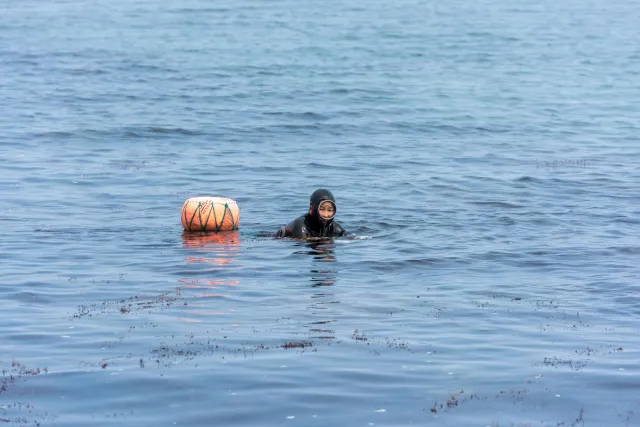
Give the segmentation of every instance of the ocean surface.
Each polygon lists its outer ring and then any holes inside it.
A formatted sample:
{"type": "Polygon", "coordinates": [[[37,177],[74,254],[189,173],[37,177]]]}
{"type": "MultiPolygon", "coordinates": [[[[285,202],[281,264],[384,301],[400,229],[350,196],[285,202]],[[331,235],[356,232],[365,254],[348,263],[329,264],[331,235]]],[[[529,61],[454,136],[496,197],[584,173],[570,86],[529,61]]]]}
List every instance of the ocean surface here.
{"type": "Polygon", "coordinates": [[[640,38],[638,1],[461,1],[158,0],[0,1],[0,426],[409,426],[640,426],[640,38]],[[326,187],[337,197],[337,221],[358,238],[312,243],[271,238],[269,234],[306,211],[311,192],[326,187]],[[242,212],[239,231],[207,235],[183,233],[179,213],[186,198],[205,195],[235,198],[242,212]]]}

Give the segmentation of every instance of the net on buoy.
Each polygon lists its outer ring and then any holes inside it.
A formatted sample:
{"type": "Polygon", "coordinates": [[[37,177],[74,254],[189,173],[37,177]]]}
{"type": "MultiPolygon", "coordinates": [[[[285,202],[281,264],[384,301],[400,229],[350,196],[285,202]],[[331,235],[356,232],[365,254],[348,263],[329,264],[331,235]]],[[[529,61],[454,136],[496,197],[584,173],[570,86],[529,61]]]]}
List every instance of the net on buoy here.
{"type": "Polygon", "coordinates": [[[182,225],[186,231],[198,231],[202,232],[215,231],[223,231],[238,230],[240,219],[240,210],[236,202],[232,199],[216,197],[194,197],[186,200],[183,205],[181,217],[182,225]]]}

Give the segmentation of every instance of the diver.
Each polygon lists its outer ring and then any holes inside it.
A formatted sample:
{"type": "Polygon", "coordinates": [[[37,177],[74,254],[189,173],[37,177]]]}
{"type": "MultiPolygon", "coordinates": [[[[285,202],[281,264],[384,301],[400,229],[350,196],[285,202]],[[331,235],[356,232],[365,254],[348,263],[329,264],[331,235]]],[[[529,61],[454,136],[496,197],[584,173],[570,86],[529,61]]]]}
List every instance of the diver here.
{"type": "Polygon", "coordinates": [[[274,237],[314,238],[346,236],[348,233],[343,229],[341,225],[334,221],[337,208],[334,196],[329,190],[323,189],[318,189],[311,195],[310,199],[309,212],[295,219],[275,233],[274,237]]]}

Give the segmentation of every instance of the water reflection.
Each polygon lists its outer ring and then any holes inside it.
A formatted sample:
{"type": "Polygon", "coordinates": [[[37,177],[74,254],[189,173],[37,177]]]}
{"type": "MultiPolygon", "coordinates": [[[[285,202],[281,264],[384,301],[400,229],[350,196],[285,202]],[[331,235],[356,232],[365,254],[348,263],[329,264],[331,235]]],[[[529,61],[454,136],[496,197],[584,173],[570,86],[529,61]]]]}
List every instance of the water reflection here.
{"type": "Polygon", "coordinates": [[[182,234],[183,248],[188,249],[193,249],[203,256],[189,256],[184,259],[191,263],[204,263],[216,265],[225,265],[233,263],[239,254],[240,238],[239,231],[227,231],[229,232],[205,233],[201,233],[185,232],[182,234]]]}
{"type": "Polygon", "coordinates": [[[331,339],[335,338],[334,330],[326,326],[334,322],[332,310],[333,305],[338,304],[333,288],[337,279],[337,271],[335,265],[328,265],[325,263],[336,263],[335,248],[334,240],[329,239],[321,240],[306,241],[299,244],[304,246],[304,250],[299,250],[294,253],[299,254],[303,254],[312,256],[312,267],[310,270],[310,275],[311,287],[315,290],[311,296],[312,301],[309,307],[311,312],[315,317],[320,316],[321,320],[312,321],[310,324],[310,330],[313,338],[326,339],[331,339]]]}
{"type": "Polygon", "coordinates": [[[221,310],[219,306],[227,296],[224,290],[239,285],[239,280],[225,273],[237,271],[243,267],[237,265],[240,252],[240,236],[239,231],[230,231],[226,232],[206,233],[183,232],[182,237],[182,246],[189,255],[184,258],[187,263],[195,266],[202,265],[206,269],[194,272],[198,277],[179,279],[178,294],[191,293],[190,297],[195,298],[196,302],[185,306],[186,316],[182,320],[191,322],[198,321],[197,317],[215,315],[223,315],[230,314],[225,310],[221,310]],[[212,301],[218,303],[217,307],[212,307],[212,301]]]}

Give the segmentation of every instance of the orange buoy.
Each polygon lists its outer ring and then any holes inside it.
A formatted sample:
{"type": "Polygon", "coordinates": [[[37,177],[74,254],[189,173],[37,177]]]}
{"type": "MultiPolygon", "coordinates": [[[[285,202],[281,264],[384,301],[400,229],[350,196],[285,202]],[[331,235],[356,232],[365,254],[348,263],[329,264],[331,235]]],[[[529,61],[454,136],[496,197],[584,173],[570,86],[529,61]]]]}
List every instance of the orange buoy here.
{"type": "Polygon", "coordinates": [[[181,218],[182,224],[185,230],[190,231],[225,231],[238,229],[240,220],[240,210],[236,202],[232,199],[216,197],[194,197],[186,200],[183,204],[181,218]]]}

